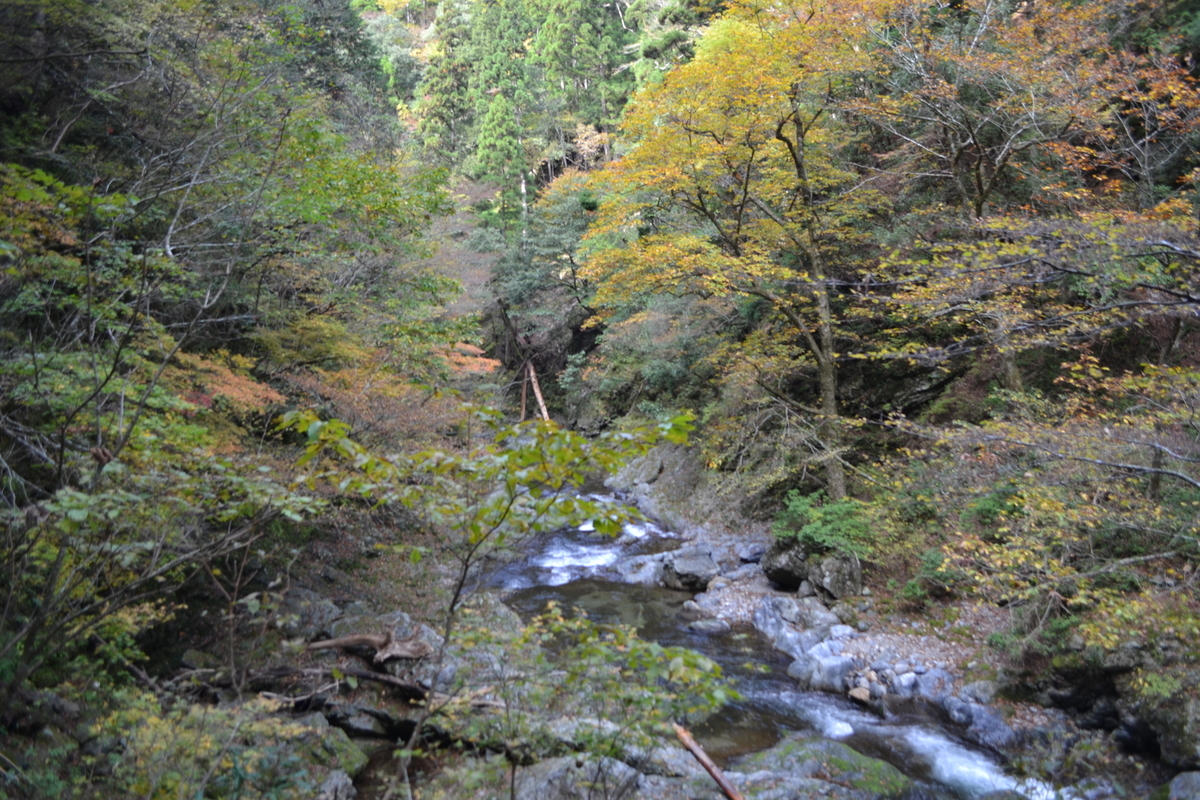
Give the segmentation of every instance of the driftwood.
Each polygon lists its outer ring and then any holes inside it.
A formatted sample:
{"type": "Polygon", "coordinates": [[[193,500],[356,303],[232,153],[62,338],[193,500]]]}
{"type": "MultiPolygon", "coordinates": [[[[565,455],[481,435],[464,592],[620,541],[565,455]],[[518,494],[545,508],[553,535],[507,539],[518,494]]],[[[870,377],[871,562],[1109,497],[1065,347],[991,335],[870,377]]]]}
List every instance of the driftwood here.
{"type": "Polygon", "coordinates": [[[307,647],[309,651],[328,649],[367,647],[375,650],[374,662],[378,664],[392,658],[420,659],[430,655],[435,651],[429,644],[411,636],[397,641],[390,630],[386,635],[360,634],[351,635],[310,643],[307,647]]]}
{"type": "Polygon", "coordinates": [[[743,796],[733,785],[719,768],[696,742],[689,732],[677,723],[673,723],[674,729],[680,741],[706,770],[718,785],[729,800],[744,800],[743,796]]]}

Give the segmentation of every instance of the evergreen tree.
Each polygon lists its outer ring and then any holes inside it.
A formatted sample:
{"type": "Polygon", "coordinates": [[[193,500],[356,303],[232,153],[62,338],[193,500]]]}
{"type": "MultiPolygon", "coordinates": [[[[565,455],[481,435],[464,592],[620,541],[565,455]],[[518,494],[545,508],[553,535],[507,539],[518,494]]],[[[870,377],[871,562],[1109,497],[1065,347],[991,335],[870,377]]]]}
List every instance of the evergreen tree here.
{"type": "Polygon", "coordinates": [[[424,80],[418,90],[420,99],[418,133],[427,152],[448,164],[458,163],[470,148],[470,130],[474,117],[474,106],[469,93],[472,72],[471,31],[466,7],[462,0],[445,0],[440,4],[436,25],[440,40],[440,48],[431,60],[424,80]]]}

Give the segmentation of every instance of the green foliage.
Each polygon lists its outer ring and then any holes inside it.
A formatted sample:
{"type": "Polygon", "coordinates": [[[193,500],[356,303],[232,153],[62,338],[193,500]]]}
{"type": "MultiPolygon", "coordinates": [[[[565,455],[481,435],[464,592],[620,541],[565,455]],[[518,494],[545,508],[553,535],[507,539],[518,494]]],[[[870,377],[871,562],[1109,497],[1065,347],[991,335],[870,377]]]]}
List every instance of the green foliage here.
{"type": "Polygon", "coordinates": [[[831,501],[825,499],[823,491],[806,496],[794,490],[787,494],[784,508],[773,523],[772,530],[779,538],[796,538],[807,551],[818,553],[833,552],[863,558],[872,552],[874,536],[869,517],[865,513],[861,501],[850,499],[831,501]]]}
{"type": "Polygon", "coordinates": [[[473,653],[502,653],[509,666],[503,672],[482,677],[505,705],[501,713],[452,719],[456,725],[465,725],[471,739],[492,744],[518,764],[567,749],[626,759],[631,753],[648,751],[657,743],[674,736],[671,721],[701,718],[738,695],[723,682],[721,668],[709,659],[685,648],[665,647],[640,639],[630,627],[594,623],[578,613],[570,616],[554,605],[512,635],[501,635],[466,613],[459,643],[473,653]]]}
{"type": "Polygon", "coordinates": [[[436,529],[453,538],[472,560],[481,546],[498,547],[514,537],[592,520],[598,532],[615,534],[627,516],[627,511],[573,493],[590,473],[614,471],[624,460],[644,453],[658,441],[685,442],[691,426],[689,417],[679,417],[653,428],[607,433],[591,440],[546,421],[507,425],[495,409],[467,408],[470,436],[483,438],[462,454],[436,450],[397,456],[378,456],[350,438],[348,425],[337,420],[323,421],[311,412],[290,412],[282,417],[279,425],[307,436],[308,444],[299,465],[314,468],[304,480],[313,486],[319,481],[333,483],[339,490],[383,503],[398,503],[420,512],[436,529]]]}
{"type": "Polygon", "coordinates": [[[221,708],[183,704],[164,712],[158,699],[148,694],[128,693],[119,696],[119,706],[96,724],[93,735],[112,741],[119,737],[125,744],[112,758],[113,788],[137,796],[164,800],[181,796],[270,800],[311,797],[316,785],[305,750],[323,751],[325,732],[277,716],[278,704],[256,699],[240,706],[221,708]]]}

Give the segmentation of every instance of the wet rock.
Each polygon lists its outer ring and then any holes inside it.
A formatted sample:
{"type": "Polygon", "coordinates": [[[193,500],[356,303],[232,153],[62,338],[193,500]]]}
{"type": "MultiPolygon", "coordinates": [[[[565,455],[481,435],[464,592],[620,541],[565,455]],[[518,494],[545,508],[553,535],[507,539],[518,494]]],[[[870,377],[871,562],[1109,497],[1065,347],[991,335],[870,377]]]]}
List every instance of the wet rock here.
{"type": "Polygon", "coordinates": [[[962,688],[961,694],[965,699],[985,705],[991,702],[995,697],[997,690],[997,686],[995,682],[988,680],[981,680],[969,683],[962,688]]]}
{"type": "Polygon", "coordinates": [[[751,777],[765,773],[772,775],[785,774],[795,778],[811,779],[818,776],[825,787],[812,787],[794,793],[772,794],[746,792],[747,796],[791,798],[828,797],[899,797],[913,788],[912,781],[890,764],[861,754],[844,744],[805,733],[790,735],[771,748],[748,758],[739,764],[739,769],[747,774],[743,786],[750,782],[751,777]]]}
{"type": "Polygon", "coordinates": [[[827,634],[827,630],[823,628],[800,631],[788,625],[772,641],[775,648],[795,658],[808,653],[816,647],[820,645],[827,634]]]}
{"type": "Polygon", "coordinates": [[[965,727],[971,725],[973,718],[973,713],[972,704],[957,697],[953,696],[948,696],[942,699],[941,705],[952,722],[965,727]]]}
{"type": "Polygon", "coordinates": [[[1013,730],[994,709],[988,706],[971,703],[970,707],[971,719],[970,725],[964,733],[965,738],[975,743],[1001,752],[1017,744],[1018,738],[1013,730]]]}
{"type": "Polygon", "coordinates": [[[815,657],[813,673],[810,684],[810,690],[821,691],[840,694],[844,691],[846,675],[853,669],[854,662],[852,658],[839,656],[815,657]]]}
{"type": "Polygon", "coordinates": [[[621,582],[630,584],[651,586],[659,584],[663,578],[663,570],[664,554],[636,556],[619,560],[613,565],[613,569],[620,578],[621,582]]]}
{"type": "Polygon", "coordinates": [[[709,582],[720,574],[720,569],[707,550],[700,547],[686,547],[672,553],[663,566],[663,584],[669,588],[691,591],[703,591],[709,582]]]}
{"type": "Polygon", "coordinates": [[[805,654],[801,654],[789,666],[787,670],[787,675],[795,680],[802,689],[806,689],[810,686],[815,666],[815,662],[813,658],[805,654]]]}
{"type": "Polygon", "coordinates": [[[332,634],[333,623],[343,615],[342,609],[328,599],[310,590],[300,587],[293,587],[285,595],[278,612],[281,628],[288,636],[301,637],[309,641],[330,638],[332,634]]]}
{"type": "Polygon", "coordinates": [[[862,590],[861,564],[858,559],[851,556],[837,555],[824,558],[815,569],[810,569],[807,577],[836,599],[860,595],[862,590]]]}
{"type": "Polygon", "coordinates": [[[694,632],[710,634],[718,634],[727,632],[732,628],[726,620],[717,618],[708,618],[695,621],[688,625],[688,629],[694,632]]]}
{"type": "Polygon", "coordinates": [[[808,554],[796,537],[775,538],[761,558],[761,566],[767,578],[786,591],[793,591],[800,588],[801,582],[809,578],[808,554]]]}
{"type": "Polygon", "coordinates": [[[315,800],[354,800],[357,796],[357,791],[349,774],[339,769],[330,773],[319,787],[315,800]]]}

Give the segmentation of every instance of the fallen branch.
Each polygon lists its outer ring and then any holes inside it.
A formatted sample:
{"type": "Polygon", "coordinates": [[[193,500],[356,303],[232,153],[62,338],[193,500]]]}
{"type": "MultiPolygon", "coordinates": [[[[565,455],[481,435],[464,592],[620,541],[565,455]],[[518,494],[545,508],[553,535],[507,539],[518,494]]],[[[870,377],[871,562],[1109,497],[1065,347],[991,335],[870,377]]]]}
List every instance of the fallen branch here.
{"type": "MultiPolygon", "coordinates": [[[[281,666],[250,673],[244,676],[246,685],[268,684],[289,678],[314,678],[326,680],[344,681],[348,676],[357,680],[379,683],[395,689],[407,702],[418,703],[429,702],[438,710],[448,705],[466,704],[473,708],[486,709],[499,709],[504,707],[500,701],[483,699],[478,695],[492,690],[490,686],[461,698],[437,692],[430,695],[428,689],[418,683],[385,673],[345,666],[324,668],[305,668],[281,666]]],[[[188,674],[194,677],[210,671],[215,674],[209,685],[233,685],[233,678],[223,671],[211,670],[195,670],[188,674]]],[[[271,693],[271,699],[289,702],[302,702],[312,698],[315,694],[306,695],[291,699],[281,694],[271,693]]]]}
{"type": "Polygon", "coordinates": [[[743,796],[733,785],[719,768],[704,751],[687,730],[677,723],[672,723],[678,738],[685,748],[691,753],[710,775],[718,785],[729,800],[744,800],[743,796]]]}
{"type": "Polygon", "coordinates": [[[397,641],[390,631],[386,635],[356,634],[311,643],[306,647],[310,651],[328,649],[367,647],[377,650],[373,661],[378,664],[392,658],[420,659],[430,655],[435,651],[429,644],[412,636],[397,641]]]}

